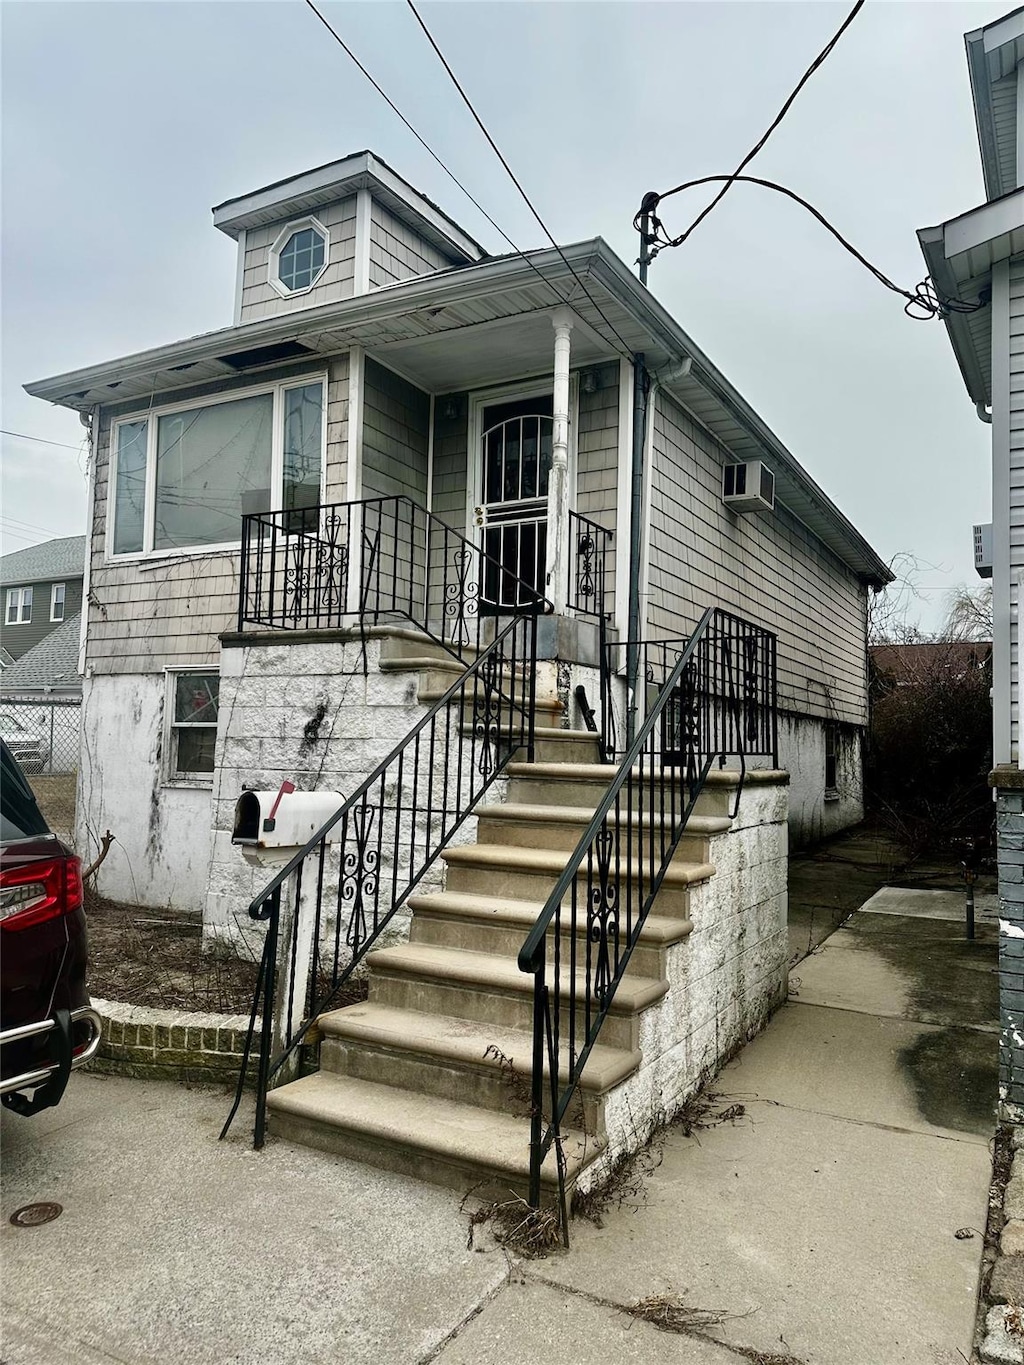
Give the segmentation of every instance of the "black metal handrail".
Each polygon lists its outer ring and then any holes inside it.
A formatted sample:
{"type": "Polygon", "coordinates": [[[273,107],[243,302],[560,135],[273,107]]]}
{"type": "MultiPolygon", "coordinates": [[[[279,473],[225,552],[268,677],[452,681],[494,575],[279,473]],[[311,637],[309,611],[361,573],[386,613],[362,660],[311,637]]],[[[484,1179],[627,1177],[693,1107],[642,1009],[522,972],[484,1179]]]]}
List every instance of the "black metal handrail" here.
{"type": "Polygon", "coordinates": [[[318,507],[243,515],[238,610],[238,631],[249,625],[291,630],[338,629],[355,622],[362,628],[384,622],[408,621],[461,660],[474,654],[491,638],[493,617],[550,612],[551,604],[539,590],[407,495],[326,504],[318,507]]]}
{"type": "Polygon", "coordinates": [[[537,638],[537,615],[515,616],[306,845],[279,872],[248,908],[250,917],[268,925],[235,1101],[220,1136],[225,1136],[237,1110],[245,1083],[257,1018],[263,1014],[256,1082],[257,1102],[254,1146],[263,1146],[266,1096],[272,1080],[298,1049],[312,1021],[331,1005],[352,973],[516,752],[533,758],[537,638]],[[286,948],[286,977],[278,982],[280,946],[286,948]],[[273,1046],[276,1010],[277,1047],[273,1046]]]}
{"type": "Polygon", "coordinates": [[[607,586],[608,554],[614,533],[598,523],[575,512],[569,511],[569,532],[570,562],[568,606],[579,615],[595,616],[600,621],[607,620],[607,586]]]}
{"type": "MultiPolygon", "coordinates": [[[[772,633],[720,609],[708,608],[689,640],[637,644],[648,694],[646,716],[622,757],[605,793],[519,953],[519,968],[534,978],[530,1202],[539,1205],[542,1164],[553,1143],[556,1148],[563,1234],[568,1242],[560,1130],[617,989],[713,763],[734,756],[741,760],[740,783],[748,756],[768,756],[777,767],[776,639],[772,633]]],[[[613,648],[630,649],[629,641],[613,648]]]]}

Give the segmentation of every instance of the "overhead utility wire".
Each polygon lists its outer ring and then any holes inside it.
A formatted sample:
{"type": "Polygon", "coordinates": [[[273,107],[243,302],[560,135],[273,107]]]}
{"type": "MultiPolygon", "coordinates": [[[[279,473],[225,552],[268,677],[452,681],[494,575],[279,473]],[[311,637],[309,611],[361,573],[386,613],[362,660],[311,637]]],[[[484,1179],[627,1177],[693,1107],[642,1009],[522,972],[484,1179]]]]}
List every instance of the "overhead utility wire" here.
{"type": "Polygon", "coordinates": [[[61,442],[54,441],[49,439],[16,432],[5,429],[0,429],[0,434],[15,438],[53,445],[75,451],[81,453],[81,446],[76,446],[61,442]]]}
{"type": "MultiPolygon", "coordinates": [[[[303,1],[316,16],[355,65],[427,152],[512,249],[556,295],[562,303],[568,304],[568,299],[525,252],[511,239],[427,142],[401,111],[334,28],[312,0],[303,1]]],[[[569,266],[570,272],[579,280],[569,266]]]]}
{"type": "MultiPolygon", "coordinates": [[[[798,194],[785,186],[758,177],[735,174],[731,176],[709,176],[683,183],[666,193],[673,194],[704,184],[719,181],[734,181],[755,184],[785,195],[806,209],[861,264],[886,288],[906,299],[904,310],[913,320],[923,320],[952,313],[972,313],[987,305],[990,299],[983,297],[974,303],[942,296],[929,279],[924,280],[913,290],[906,290],[895,283],[873,264],[836,229],[822,213],[798,194]]],[[[677,242],[666,239],[661,245],[674,246],[677,242]]]]}
{"type": "MultiPolygon", "coordinates": [[[[740,162],[730,177],[721,177],[725,182],[714,198],[699,214],[686,230],[670,242],[662,245],[680,246],[688,238],[724,197],[746,167],[763,148],[771,136],[782,122],[807,82],[823,64],[862,8],[866,0],[856,0],[855,4],[840,27],[807,69],[765,132],[740,162]]],[[[670,190],[665,194],[674,194],[677,190],[670,190]]],[[[659,199],[667,196],[662,194],[659,199]]]]}
{"type": "Polygon", "coordinates": [[[416,8],[414,0],[407,0],[407,4],[477,125],[544,233],[564,264],[591,304],[622,347],[625,359],[633,359],[632,350],[596,301],[581,278],[570,264],[561,247],[555,239],[476,110],[473,104],[416,8]]]}

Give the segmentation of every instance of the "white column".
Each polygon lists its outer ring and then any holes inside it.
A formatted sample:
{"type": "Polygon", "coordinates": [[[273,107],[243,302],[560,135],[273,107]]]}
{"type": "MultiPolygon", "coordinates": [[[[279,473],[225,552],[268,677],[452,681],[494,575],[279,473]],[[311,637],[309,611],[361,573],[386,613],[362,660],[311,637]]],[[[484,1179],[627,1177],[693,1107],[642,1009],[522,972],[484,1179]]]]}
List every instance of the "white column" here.
{"type": "Polygon", "coordinates": [[[552,462],[549,479],[547,521],[547,566],[546,581],[547,595],[554,605],[555,614],[564,614],[567,608],[569,576],[569,550],[568,517],[570,502],[568,459],[569,429],[569,399],[570,337],[573,324],[570,309],[560,308],[551,316],[555,333],[553,399],[553,429],[552,462]]]}

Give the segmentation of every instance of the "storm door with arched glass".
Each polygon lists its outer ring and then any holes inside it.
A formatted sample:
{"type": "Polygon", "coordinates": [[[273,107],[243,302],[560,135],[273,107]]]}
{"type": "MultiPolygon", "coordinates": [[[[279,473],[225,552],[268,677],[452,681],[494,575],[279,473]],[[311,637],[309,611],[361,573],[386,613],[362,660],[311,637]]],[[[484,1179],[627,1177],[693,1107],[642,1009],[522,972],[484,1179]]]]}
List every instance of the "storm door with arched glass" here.
{"type": "Polygon", "coordinates": [[[483,575],[481,606],[498,612],[527,604],[531,597],[521,585],[544,594],[546,574],[548,481],[552,454],[553,408],[551,394],[486,406],[482,413],[482,502],[477,515],[482,527],[482,547],[487,557],[483,575]]]}

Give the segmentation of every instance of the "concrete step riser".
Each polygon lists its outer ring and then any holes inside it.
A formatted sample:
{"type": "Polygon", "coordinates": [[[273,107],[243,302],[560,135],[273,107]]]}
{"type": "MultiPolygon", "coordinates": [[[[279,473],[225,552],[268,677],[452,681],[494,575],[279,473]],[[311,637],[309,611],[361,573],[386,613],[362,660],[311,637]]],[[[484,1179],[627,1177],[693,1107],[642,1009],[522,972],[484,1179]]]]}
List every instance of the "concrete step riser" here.
{"type": "MultiPolygon", "coordinates": [[[[335,1037],[325,1037],[320,1048],[320,1068],[324,1070],[461,1103],[466,1103],[528,1119],[531,1105],[531,1070],[528,1056],[510,1059],[511,1065],[487,1063],[483,1056],[487,1043],[486,1025],[481,1025],[480,1066],[461,1065],[428,1055],[397,1051],[384,1045],[335,1037]]],[[[565,1124],[592,1134],[603,1134],[603,1104],[599,1097],[587,1094],[565,1124]]]]}
{"type": "MultiPolygon", "coordinates": [[[[464,1194],[471,1190],[480,1199],[508,1200],[510,1190],[524,1197],[528,1194],[525,1178],[513,1173],[497,1172],[482,1159],[478,1164],[445,1158],[433,1152],[409,1145],[387,1143],[378,1137],[282,1112],[273,1112],[272,1097],[268,1123],[270,1133],[282,1139],[364,1163],[375,1168],[392,1171],[464,1194]]],[[[557,1197],[557,1175],[553,1162],[545,1164],[542,1179],[542,1201],[552,1205],[557,1197]]],[[[528,1142],[528,1135],[524,1131],[524,1142],[528,1142]]]]}
{"type": "MultiPolygon", "coordinates": [[[[496,818],[481,817],[478,826],[478,842],[482,844],[500,844],[514,847],[559,850],[569,853],[575,849],[586,827],[576,822],[561,824],[549,821],[518,821],[500,817],[496,818]]],[[[709,861],[709,841],[706,836],[695,834],[683,834],[675,855],[675,860],[680,862],[703,863],[709,861]]],[[[634,863],[639,852],[646,857],[651,846],[635,832],[631,840],[634,863]]],[[[627,834],[623,829],[619,841],[620,857],[624,857],[627,845],[627,834]]],[[[655,832],[655,857],[660,860],[660,834],[655,832]]]]}
{"type": "MultiPolygon", "coordinates": [[[[475,866],[463,863],[448,863],[445,887],[449,892],[511,898],[544,903],[553,890],[557,879],[553,874],[532,872],[511,867],[475,866]]],[[[663,887],[655,903],[655,913],[671,917],[686,918],[688,913],[688,892],[683,887],[663,887]]],[[[584,907],[586,895],[586,879],[581,877],[578,881],[577,912],[584,907]]]]}
{"type": "MultiPolygon", "coordinates": [[[[369,998],[373,1003],[430,1014],[439,1014],[512,1028],[528,1032],[532,1029],[533,991],[506,994],[491,990],[478,990],[465,983],[431,980],[375,970],[371,973],[369,998]]],[[[639,1015],[610,1013],[601,1031],[601,1042],[610,1047],[636,1050],[639,1046],[639,1015]]],[[[581,1001],[577,1014],[577,1029],[583,1029],[584,1008],[581,1001]]],[[[562,1011],[562,1030],[566,1038],[569,1021],[568,1011],[562,1011]]]]}
{"type": "MultiPolygon", "coordinates": [[[[410,941],[462,950],[484,952],[512,959],[516,958],[526,936],[526,930],[492,921],[461,919],[430,915],[417,910],[412,923],[410,941]]],[[[649,978],[661,978],[666,974],[662,948],[641,943],[634,951],[630,959],[626,975],[649,978]]],[[[576,937],[577,962],[586,962],[586,930],[581,928],[576,937]]],[[[564,932],[561,937],[562,962],[569,963],[571,937],[564,932]]],[[[554,934],[550,932],[548,954],[552,955],[554,934]]]]}
{"type": "MultiPolygon", "coordinates": [[[[615,773],[615,769],[609,765],[607,780],[588,779],[557,780],[532,778],[516,775],[511,778],[508,801],[515,803],[578,807],[594,809],[600,804],[615,773]]],[[[735,793],[705,788],[699,796],[693,814],[704,816],[730,816],[735,793]]]]}

